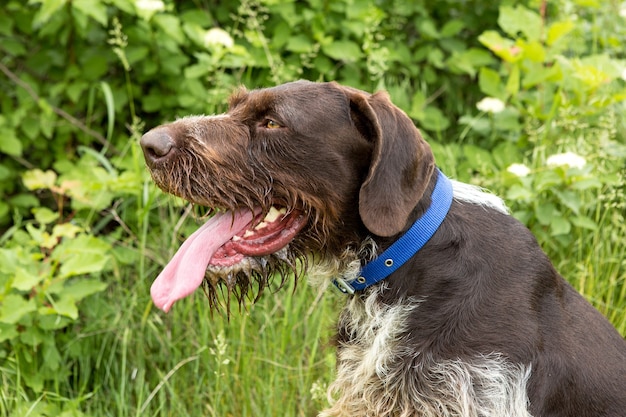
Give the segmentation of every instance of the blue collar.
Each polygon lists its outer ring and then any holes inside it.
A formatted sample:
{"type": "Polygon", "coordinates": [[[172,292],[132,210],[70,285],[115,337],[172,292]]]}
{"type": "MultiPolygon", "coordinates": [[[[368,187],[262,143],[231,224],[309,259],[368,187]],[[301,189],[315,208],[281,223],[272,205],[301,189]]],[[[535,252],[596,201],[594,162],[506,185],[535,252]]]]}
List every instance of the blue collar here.
{"type": "Polygon", "coordinates": [[[431,204],[427,211],[413,224],[409,230],[374,260],[363,266],[358,277],[350,282],[340,278],[335,279],[334,283],[341,292],[347,294],[352,294],[357,291],[361,291],[383,280],[399,268],[423,247],[435,233],[445,218],[451,205],[453,195],[451,181],[437,169],[438,177],[436,185],[431,197],[431,204]]]}

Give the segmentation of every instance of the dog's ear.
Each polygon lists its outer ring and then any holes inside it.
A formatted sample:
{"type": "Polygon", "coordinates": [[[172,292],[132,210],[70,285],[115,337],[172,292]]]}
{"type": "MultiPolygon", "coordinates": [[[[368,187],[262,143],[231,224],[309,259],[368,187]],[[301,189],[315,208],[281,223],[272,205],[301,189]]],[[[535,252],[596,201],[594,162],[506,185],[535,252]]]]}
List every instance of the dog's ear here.
{"type": "Polygon", "coordinates": [[[433,173],[435,166],[432,151],[411,120],[404,112],[392,104],[387,93],[381,92],[371,95],[348,88],[345,93],[349,96],[351,116],[356,127],[362,135],[373,143],[373,150],[368,175],[361,186],[359,198],[359,213],[364,224],[375,235],[388,237],[400,233],[406,225],[409,215],[423,195],[433,173]]]}

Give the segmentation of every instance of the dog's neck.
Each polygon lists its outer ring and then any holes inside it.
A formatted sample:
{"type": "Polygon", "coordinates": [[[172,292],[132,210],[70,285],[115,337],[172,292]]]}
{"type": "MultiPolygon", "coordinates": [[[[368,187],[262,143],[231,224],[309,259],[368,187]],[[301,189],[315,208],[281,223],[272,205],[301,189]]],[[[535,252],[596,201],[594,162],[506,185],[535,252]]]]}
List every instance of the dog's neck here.
{"type": "Polygon", "coordinates": [[[411,227],[382,253],[376,258],[364,265],[356,278],[349,282],[340,278],[335,279],[334,283],[341,292],[348,294],[352,294],[358,291],[362,291],[371,286],[383,280],[399,268],[425,245],[435,233],[445,218],[450,208],[453,196],[452,185],[450,181],[441,171],[437,170],[437,181],[431,196],[431,203],[426,212],[415,221],[411,227]]]}

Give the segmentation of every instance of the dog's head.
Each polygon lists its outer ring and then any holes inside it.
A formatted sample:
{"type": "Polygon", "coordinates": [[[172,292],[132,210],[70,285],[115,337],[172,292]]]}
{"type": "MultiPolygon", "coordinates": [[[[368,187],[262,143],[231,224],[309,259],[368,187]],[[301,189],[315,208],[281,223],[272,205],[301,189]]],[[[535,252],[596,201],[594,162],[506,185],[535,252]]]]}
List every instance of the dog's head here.
{"type": "Polygon", "coordinates": [[[316,83],[299,81],[270,88],[251,91],[241,90],[232,96],[228,113],[217,116],[191,116],[157,127],[144,135],[141,142],[147,164],[156,184],[165,191],[214,210],[216,214],[187,240],[153,285],[152,294],[156,305],[167,311],[175,301],[187,295],[205,282],[205,288],[213,305],[218,305],[219,283],[225,283],[228,295],[235,294],[239,301],[256,285],[259,295],[273,276],[280,275],[282,283],[292,272],[297,276],[312,262],[335,262],[339,269],[355,259],[344,254],[354,253],[368,235],[375,237],[393,237],[405,229],[411,213],[424,193],[434,169],[434,161],[430,149],[408,117],[392,104],[385,93],[370,94],[333,83],[316,83]]]}

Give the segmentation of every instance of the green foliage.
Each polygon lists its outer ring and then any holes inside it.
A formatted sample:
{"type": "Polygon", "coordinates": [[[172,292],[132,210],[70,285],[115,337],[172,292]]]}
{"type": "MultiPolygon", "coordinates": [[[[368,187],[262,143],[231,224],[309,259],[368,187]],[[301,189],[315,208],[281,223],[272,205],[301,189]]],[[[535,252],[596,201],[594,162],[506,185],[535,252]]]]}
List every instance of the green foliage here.
{"type": "Polygon", "coordinates": [[[78,319],[78,303],[86,297],[105,289],[106,285],[97,278],[110,260],[110,245],[100,239],[69,223],[57,224],[48,232],[48,227],[58,215],[47,208],[39,208],[34,212],[35,220],[24,225],[24,230],[15,227],[15,232],[0,251],[0,283],[4,290],[1,295],[2,303],[0,309],[0,341],[3,345],[0,355],[4,357],[8,355],[7,346],[18,366],[20,376],[26,385],[37,392],[42,390],[45,382],[57,380],[61,377],[67,377],[59,351],[59,345],[63,339],[63,334],[58,331],[65,328],[78,319]],[[90,273],[91,277],[73,278],[90,273]]]}
{"type": "Polygon", "coordinates": [[[7,0],[0,14],[0,415],[61,416],[106,415],[281,415],[311,415],[325,404],[323,389],[332,376],[334,352],[319,345],[329,338],[338,300],[330,295],[321,300],[309,287],[268,296],[232,320],[208,319],[205,303],[184,300],[167,318],[151,311],[148,285],[191,227],[182,221],[190,213],[179,200],[162,197],[150,182],[137,142],[143,130],[179,116],[226,111],[228,95],[242,84],[251,89],[301,78],[319,81],[332,80],[366,90],[386,89],[428,138],[440,165],[449,176],[485,186],[506,197],[514,215],[528,225],[564,275],[626,335],[626,248],[626,137],[625,9],[616,2],[528,0],[524,2],[360,0],[322,1],[243,0],[230,2],[151,0],[7,0]],[[574,153],[584,160],[563,165],[555,155],[574,153]]]}

